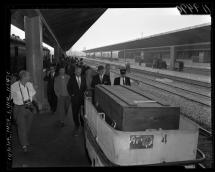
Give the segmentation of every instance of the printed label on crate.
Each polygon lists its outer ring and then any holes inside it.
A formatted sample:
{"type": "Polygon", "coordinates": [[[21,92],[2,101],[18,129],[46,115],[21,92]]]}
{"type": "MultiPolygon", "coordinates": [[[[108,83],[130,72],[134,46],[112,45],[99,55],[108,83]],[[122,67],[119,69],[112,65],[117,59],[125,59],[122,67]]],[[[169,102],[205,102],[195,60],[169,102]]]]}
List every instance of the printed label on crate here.
{"type": "Polygon", "coordinates": [[[130,135],[130,149],[148,149],[153,147],[153,143],[154,135],[130,135]]]}

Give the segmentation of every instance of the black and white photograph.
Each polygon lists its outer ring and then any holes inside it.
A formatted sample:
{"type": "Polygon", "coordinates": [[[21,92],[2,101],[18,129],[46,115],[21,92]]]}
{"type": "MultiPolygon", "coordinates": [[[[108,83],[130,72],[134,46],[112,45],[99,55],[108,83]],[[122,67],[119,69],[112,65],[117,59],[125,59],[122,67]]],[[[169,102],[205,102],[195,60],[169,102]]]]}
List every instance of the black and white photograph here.
{"type": "Polygon", "coordinates": [[[179,4],[172,7],[144,7],[144,4],[139,7],[97,7],[65,7],[23,8],[11,6],[8,20],[10,33],[8,53],[9,65],[6,76],[6,83],[8,93],[7,102],[8,111],[7,116],[8,133],[6,138],[8,159],[11,163],[10,169],[23,168],[70,167],[113,167],[118,166],[141,167],[164,167],[173,166],[185,169],[198,169],[213,168],[214,164],[213,143],[212,106],[211,95],[212,91],[211,62],[212,54],[211,23],[211,8],[208,4],[200,3],[179,4]],[[201,13],[197,14],[199,9],[201,13]]]}

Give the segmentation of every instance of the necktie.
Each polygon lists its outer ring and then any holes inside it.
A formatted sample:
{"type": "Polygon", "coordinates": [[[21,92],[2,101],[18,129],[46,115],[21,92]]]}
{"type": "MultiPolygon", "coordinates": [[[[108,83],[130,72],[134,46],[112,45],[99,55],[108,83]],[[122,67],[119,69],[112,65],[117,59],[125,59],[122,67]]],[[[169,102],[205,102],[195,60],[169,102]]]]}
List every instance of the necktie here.
{"type": "Polygon", "coordinates": [[[100,76],[100,80],[102,84],[102,76],[100,76]]]}
{"type": "Polygon", "coordinates": [[[125,85],[125,78],[123,76],[123,85],[125,85]]]}

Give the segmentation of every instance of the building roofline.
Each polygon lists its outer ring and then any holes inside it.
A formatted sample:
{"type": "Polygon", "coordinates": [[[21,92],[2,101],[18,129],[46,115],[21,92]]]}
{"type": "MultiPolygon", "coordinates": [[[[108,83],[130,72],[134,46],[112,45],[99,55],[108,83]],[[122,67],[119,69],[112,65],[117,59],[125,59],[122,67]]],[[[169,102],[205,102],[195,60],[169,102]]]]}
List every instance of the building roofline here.
{"type": "Polygon", "coordinates": [[[165,35],[179,32],[183,31],[190,30],[203,27],[205,26],[209,26],[212,24],[210,23],[204,23],[202,24],[191,26],[186,27],[178,29],[165,32],[160,33],[147,36],[142,38],[138,38],[123,42],[112,44],[100,47],[94,48],[87,50],[84,51],[90,51],[90,50],[102,48],[115,45],[122,44],[135,41],[146,39],[155,37],[165,35]]]}

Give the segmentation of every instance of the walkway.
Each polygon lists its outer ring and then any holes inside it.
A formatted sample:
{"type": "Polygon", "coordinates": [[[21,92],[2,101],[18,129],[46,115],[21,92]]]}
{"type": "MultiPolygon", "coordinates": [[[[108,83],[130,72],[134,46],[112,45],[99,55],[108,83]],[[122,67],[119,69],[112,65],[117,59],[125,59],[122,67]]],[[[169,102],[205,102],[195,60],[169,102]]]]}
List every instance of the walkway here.
{"type": "Polygon", "coordinates": [[[71,108],[70,107],[66,121],[66,126],[60,129],[56,122],[57,118],[56,114],[54,115],[50,113],[43,113],[35,115],[32,126],[30,141],[32,144],[32,151],[27,153],[22,152],[21,147],[18,142],[16,126],[11,127],[13,132],[12,138],[13,137],[12,141],[13,145],[13,160],[12,167],[60,167],[83,166],[90,166],[90,162],[86,155],[84,147],[84,135],[76,136],[77,137],[72,136],[73,123],[72,118],[71,108]]]}

